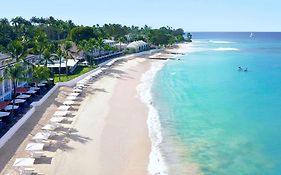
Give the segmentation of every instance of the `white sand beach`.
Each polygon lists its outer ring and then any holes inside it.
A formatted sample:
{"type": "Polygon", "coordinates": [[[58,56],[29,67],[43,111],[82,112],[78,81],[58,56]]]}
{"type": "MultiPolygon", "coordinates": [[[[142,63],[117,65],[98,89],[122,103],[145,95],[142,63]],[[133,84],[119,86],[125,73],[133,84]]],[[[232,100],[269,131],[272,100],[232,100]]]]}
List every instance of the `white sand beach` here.
{"type": "MultiPolygon", "coordinates": [[[[147,59],[148,55],[134,58],[125,61],[121,61],[112,67],[108,69],[104,75],[96,80],[85,89],[77,103],[72,109],[72,115],[66,124],[70,130],[59,130],[59,136],[54,139],[54,143],[51,147],[44,150],[45,159],[41,160],[34,164],[35,172],[40,174],[61,175],[91,174],[108,175],[143,175],[148,174],[149,155],[151,151],[151,143],[148,132],[147,123],[148,110],[146,105],[142,102],[137,92],[137,86],[140,84],[143,73],[149,70],[152,62],[161,62],[161,60],[155,60],[147,59]]],[[[31,118],[0,151],[0,161],[2,174],[14,174],[14,169],[12,166],[16,158],[21,157],[29,157],[25,150],[26,145],[31,142],[31,137],[39,131],[47,122],[66,98],[66,94],[71,92],[71,88],[65,87],[57,90],[31,118]]]]}

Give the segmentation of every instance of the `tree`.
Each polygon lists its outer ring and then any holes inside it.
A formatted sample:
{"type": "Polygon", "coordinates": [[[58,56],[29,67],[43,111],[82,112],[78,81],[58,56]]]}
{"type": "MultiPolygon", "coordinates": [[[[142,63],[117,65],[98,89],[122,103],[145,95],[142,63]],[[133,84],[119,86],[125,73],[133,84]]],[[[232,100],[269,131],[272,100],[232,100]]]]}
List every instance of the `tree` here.
{"type": "Polygon", "coordinates": [[[48,41],[46,33],[41,30],[37,30],[33,40],[34,46],[32,49],[32,52],[35,54],[39,55],[39,60],[41,60],[44,52],[48,52],[47,51],[49,48],[50,47],[48,41]]]}
{"type": "Polygon", "coordinates": [[[16,38],[16,35],[14,31],[13,33],[13,28],[10,24],[8,19],[4,18],[2,19],[0,19],[0,45],[4,46],[2,47],[7,47],[7,46],[10,42],[16,38]]]}
{"type": "Polygon", "coordinates": [[[96,38],[96,35],[95,35],[92,27],[85,26],[87,27],[81,26],[79,26],[74,28],[70,31],[69,35],[69,39],[74,42],[77,43],[78,43],[84,40],[89,40],[91,38],[96,38]]]}
{"type": "Polygon", "coordinates": [[[187,33],[187,36],[186,41],[188,42],[192,42],[192,37],[191,33],[187,33]]]}
{"type": "Polygon", "coordinates": [[[40,61],[39,63],[43,63],[44,66],[47,67],[49,63],[52,64],[54,64],[53,58],[54,60],[54,58],[49,50],[45,50],[43,54],[43,56],[40,61]]]}
{"type": "Polygon", "coordinates": [[[47,67],[43,66],[42,66],[36,65],[38,66],[35,66],[32,73],[33,77],[32,77],[34,82],[37,84],[41,81],[46,80],[50,77],[50,71],[47,67]]]}
{"type": "Polygon", "coordinates": [[[83,50],[86,57],[87,57],[88,55],[90,64],[92,67],[94,63],[93,62],[93,53],[97,48],[97,42],[95,38],[91,38],[89,41],[85,40],[84,39],[81,43],[80,41],[78,48],[79,46],[79,50],[83,50]]]}
{"type": "Polygon", "coordinates": [[[3,81],[5,79],[11,80],[12,82],[13,91],[12,100],[12,111],[11,113],[13,117],[14,113],[14,110],[16,94],[16,90],[18,82],[27,81],[28,79],[26,74],[27,70],[25,69],[21,63],[17,63],[13,65],[10,65],[6,68],[4,73],[4,77],[1,77],[1,81],[3,81]]]}
{"type": "Polygon", "coordinates": [[[59,46],[56,51],[56,53],[50,55],[53,57],[53,58],[59,60],[59,82],[61,79],[61,67],[62,61],[63,55],[64,57],[63,51],[61,47],[62,46],[59,46]]]}
{"type": "Polygon", "coordinates": [[[9,43],[7,47],[2,47],[1,50],[2,52],[8,54],[13,60],[14,58],[16,62],[18,62],[25,59],[29,52],[29,49],[27,47],[27,41],[25,37],[21,37],[9,43]]]}
{"type": "Polygon", "coordinates": [[[98,38],[96,41],[96,46],[99,52],[99,56],[101,52],[103,49],[104,51],[105,44],[103,39],[102,38],[98,38]]]}
{"type": "Polygon", "coordinates": [[[67,64],[69,59],[74,59],[71,53],[72,43],[71,41],[65,41],[62,45],[63,55],[65,60],[66,72],[67,76],[68,74],[68,69],[67,65],[69,64],[67,64]]]}

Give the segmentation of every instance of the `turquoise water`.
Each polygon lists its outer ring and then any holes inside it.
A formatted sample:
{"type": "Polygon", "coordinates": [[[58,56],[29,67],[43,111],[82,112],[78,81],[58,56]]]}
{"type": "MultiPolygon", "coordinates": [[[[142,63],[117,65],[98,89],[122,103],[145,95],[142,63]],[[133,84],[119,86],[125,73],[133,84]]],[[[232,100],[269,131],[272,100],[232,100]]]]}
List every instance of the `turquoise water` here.
{"type": "Polygon", "coordinates": [[[158,72],[152,90],[154,103],[159,112],[163,131],[164,139],[161,147],[171,174],[182,174],[185,170],[192,171],[195,165],[201,174],[212,175],[280,175],[281,171],[281,48],[281,38],[264,34],[260,39],[258,35],[251,39],[245,35],[234,36],[233,34],[217,34],[206,34],[200,38],[200,33],[192,46],[195,51],[181,57],[179,61],[172,60],[167,62],[163,69],[158,72]],[[237,71],[238,66],[248,68],[249,72],[237,71]],[[175,173],[175,169],[180,170],[175,173]]]}

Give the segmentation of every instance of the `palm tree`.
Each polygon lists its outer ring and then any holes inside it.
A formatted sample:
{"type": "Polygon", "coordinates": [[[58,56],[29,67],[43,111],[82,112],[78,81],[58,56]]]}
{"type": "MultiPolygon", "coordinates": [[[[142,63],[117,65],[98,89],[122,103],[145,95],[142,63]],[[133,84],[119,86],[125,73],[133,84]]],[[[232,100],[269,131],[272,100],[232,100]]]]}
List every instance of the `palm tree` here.
{"type": "Polygon", "coordinates": [[[61,69],[62,59],[64,55],[63,51],[61,47],[58,47],[57,51],[56,49],[56,53],[50,55],[53,57],[53,58],[59,60],[59,82],[61,79],[61,69]]]}
{"type": "Polygon", "coordinates": [[[16,94],[16,90],[18,82],[27,81],[28,79],[26,74],[26,70],[21,63],[17,63],[13,65],[10,65],[6,68],[4,73],[4,77],[0,77],[2,78],[0,80],[3,81],[4,79],[11,80],[12,82],[13,91],[12,98],[12,109],[11,113],[13,117],[14,113],[14,110],[16,94]]]}
{"type": "Polygon", "coordinates": [[[32,77],[34,82],[37,84],[41,81],[46,80],[50,77],[50,71],[47,67],[36,65],[38,66],[35,66],[32,73],[33,77],[32,77]]]}
{"type": "Polygon", "coordinates": [[[86,55],[90,57],[90,65],[93,66],[93,53],[97,48],[97,43],[95,38],[91,38],[89,41],[85,40],[84,39],[81,43],[80,41],[79,48],[79,50],[83,50],[85,54],[86,55]]]}
{"type": "Polygon", "coordinates": [[[97,47],[99,51],[99,56],[100,54],[100,53],[103,49],[104,51],[104,47],[105,45],[103,39],[104,38],[98,38],[96,41],[96,47],[97,47]]]}
{"type": "Polygon", "coordinates": [[[33,53],[39,55],[39,60],[41,60],[44,52],[50,47],[48,42],[47,35],[46,33],[40,30],[37,30],[35,35],[34,38],[34,46],[32,50],[33,53]]]}
{"type": "Polygon", "coordinates": [[[29,50],[27,46],[27,39],[26,41],[25,37],[21,37],[9,43],[7,47],[5,48],[2,47],[1,50],[4,53],[8,54],[14,61],[18,62],[22,60],[24,61],[29,52],[29,50]]]}
{"type": "Polygon", "coordinates": [[[49,50],[45,50],[43,53],[43,57],[41,59],[39,63],[43,63],[44,67],[47,67],[49,63],[52,64],[54,64],[54,60],[53,62],[54,57],[53,56],[49,50]]]}
{"type": "Polygon", "coordinates": [[[68,76],[68,69],[67,65],[69,64],[67,64],[69,59],[74,59],[71,53],[72,44],[74,44],[70,41],[65,41],[62,45],[64,60],[65,58],[66,73],[68,76]]]}

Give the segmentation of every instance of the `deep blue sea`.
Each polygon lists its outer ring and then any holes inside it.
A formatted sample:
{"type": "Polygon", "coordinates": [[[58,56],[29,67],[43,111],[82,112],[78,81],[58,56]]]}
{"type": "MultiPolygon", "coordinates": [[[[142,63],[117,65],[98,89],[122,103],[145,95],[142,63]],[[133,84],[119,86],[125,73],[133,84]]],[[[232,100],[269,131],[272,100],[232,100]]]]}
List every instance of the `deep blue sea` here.
{"type": "Polygon", "coordinates": [[[179,56],[180,60],[169,60],[157,74],[152,87],[153,103],[158,111],[160,116],[163,138],[161,145],[161,150],[170,174],[189,174],[222,175],[281,175],[281,33],[255,33],[253,38],[249,37],[250,33],[193,33],[193,43],[191,43],[191,51],[183,56],[179,56]],[[248,72],[238,71],[239,65],[243,70],[247,68],[248,72]]]}

